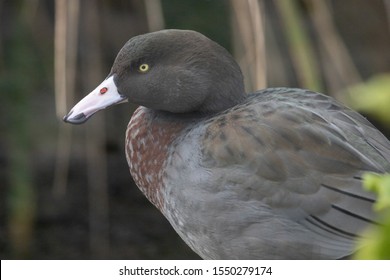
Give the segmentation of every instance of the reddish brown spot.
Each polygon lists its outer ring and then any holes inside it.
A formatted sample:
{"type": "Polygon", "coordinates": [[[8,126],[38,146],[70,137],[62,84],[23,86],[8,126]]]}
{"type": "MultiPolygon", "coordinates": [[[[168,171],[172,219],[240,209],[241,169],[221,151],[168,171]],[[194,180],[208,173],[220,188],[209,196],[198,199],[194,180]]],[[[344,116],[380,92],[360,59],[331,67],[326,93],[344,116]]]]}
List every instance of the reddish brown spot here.
{"type": "Polygon", "coordinates": [[[168,154],[168,150],[170,146],[180,133],[184,126],[182,123],[164,120],[154,117],[144,108],[140,107],[136,111],[130,121],[127,132],[126,152],[131,173],[136,184],[146,196],[155,206],[161,210],[163,206],[161,194],[162,187],[163,171],[168,154]]]}
{"type": "Polygon", "coordinates": [[[104,87],[100,89],[100,94],[105,94],[108,90],[108,88],[106,87],[104,87]]]}

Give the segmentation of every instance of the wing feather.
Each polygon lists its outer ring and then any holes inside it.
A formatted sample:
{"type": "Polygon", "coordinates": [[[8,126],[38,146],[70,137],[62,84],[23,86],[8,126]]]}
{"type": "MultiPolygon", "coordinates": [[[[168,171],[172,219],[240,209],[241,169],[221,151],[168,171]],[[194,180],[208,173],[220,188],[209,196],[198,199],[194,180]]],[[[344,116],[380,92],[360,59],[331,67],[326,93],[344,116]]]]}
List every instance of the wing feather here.
{"type": "Polygon", "coordinates": [[[203,143],[204,166],[211,169],[217,167],[222,182],[232,188],[238,198],[245,200],[258,201],[271,209],[277,218],[290,220],[303,226],[312,239],[319,244],[326,256],[341,257],[353,253],[353,242],[367,225],[377,224],[371,207],[375,200],[375,196],[362,190],[361,174],[367,171],[382,173],[390,170],[390,142],[363,117],[326,96],[312,92],[300,90],[275,89],[260,92],[249,99],[245,106],[238,106],[222,116],[216,116],[209,124],[203,143]],[[280,92],[275,101],[275,91],[280,92]]]}

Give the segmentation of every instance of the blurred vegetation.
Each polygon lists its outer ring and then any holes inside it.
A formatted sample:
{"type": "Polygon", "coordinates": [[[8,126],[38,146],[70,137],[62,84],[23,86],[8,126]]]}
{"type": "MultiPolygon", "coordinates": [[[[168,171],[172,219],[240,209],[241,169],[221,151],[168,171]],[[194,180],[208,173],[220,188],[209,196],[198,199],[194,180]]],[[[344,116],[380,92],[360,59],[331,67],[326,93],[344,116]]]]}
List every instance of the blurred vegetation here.
{"type": "MultiPolygon", "coordinates": [[[[119,106],[90,120],[87,129],[80,127],[73,128],[69,150],[61,148],[60,141],[65,134],[61,132],[62,121],[56,116],[54,76],[54,28],[57,18],[55,8],[61,0],[20,0],[12,1],[0,0],[0,251],[0,258],[26,258],[41,259],[71,258],[78,259],[103,258],[145,259],[162,258],[197,258],[180,239],[160,213],[151,206],[131,181],[123,150],[124,132],[134,106],[119,106]],[[107,175],[97,192],[92,182],[98,178],[94,165],[96,155],[107,175]],[[66,185],[60,193],[52,189],[59,181],[66,185]],[[108,244],[103,252],[96,247],[98,243],[108,244]],[[57,168],[62,163],[69,168],[57,168]],[[92,140],[95,146],[87,146],[92,140]]],[[[343,100],[351,106],[368,114],[388,137],[389,117],[383,118],[388,110],[389,99],[390,43],[388,14],[384,0],[323,0],[272,0],[138,0],[118,1],[96,0],[92,1],[66,0],[61,3],[79,3],[78,24],[67,23],[67,29],[77,28],[77,43],[64,49],[68,53],[72,47],[76,50],[74,67],[68,60],[68,71],[74,71],[74,90],[67,91],[61,107],[70,107],[74,102],[69,91],[73,91],[76,100],[88,93],[109,71],[112,62],[124,42],[135,35],[160,28],[192,29],[203,33],[222,45],[235,55],[245,74],[247,91],[257,90],[259,85],[301,87],[319,90],[343,100]]]]}
{"type": "Polygon", "coordinates": [[[383,226],[367,229],[367,238],[360,241],[358,245],[361,249],[357,252],[356,257],[358,259],[366,259],[376,260],[380,259],[385,260],[390,260],[390,174],[385,174],[383,175],[367,173],[364,177],[364,185],[367,190],[376,193],[378,196],[377,201],[374,205],[375,210],[379,216],[379,223],[383,226]]]}
{"type": "MultiPolygon", "coordinates": [[[[366,190],[377,194],[377,200],[374,205],[374,209],[378,214],[381,227],[375,227],[367,229],[367,238],[359,242],[358,247],[361,248],[356,255],[356,259],[373,259],[371,260],[381,259],[390,260],[390,173],[381,175],[379,174],[367,173],[364,177],[364,186],[366,190]]],[[[346,98],[349,98],[351,106],[356,109],[372,116],[377,120],[389,127],[390,127],[390,73],[381,73],[369,79],[365,82],[360,83],[349,88],[346,93],[346,98]]]]}
{"type": "Polygon", "coordinates": [[[31,124],[30,119],[33,113],[30,100],[34,91],[39,91],[40,83],[40,76],[44,71],[39,61],[28,24],[28,19],[23,15],[23,6],[18,6],[22,13],[11,9],[7,11],[15,18],[15,22],[7,35],[2,38],[2,51],[1,55],[2,61],[7,67],[1,70],[0,88],[4,101],[2,108],[6,126],[3,131],[8,158],[7,171],[8,192],[6,198],[6,204],[8,228],[9,241],[8,245],[14,257],[28,257],[29,255],[35,218],[36,198],[36,193],[33,185],[31,165],[31,148],[33,140],[31,136],[31,124]]]}
{"type": "Polygon", "coordinates": [[[205,35],[211,38],[229,50],[231,50],[231,43],[232,45],[230,29],[229,8],[228,1],[224,0],[183,0],[161,0],[162,8],[165,21],[165,28],[171,28],[197,30],[201,32],[205,35]]]}
{"type": "Polygon", "coordinates": [[[316,60],[313,48],[313,41],[305,30],[302,20],[302,10],[299,9],[299,1],[293,1],[277,0],[276,2],[282,21],[284,25],[284,29],[293,63],[301,87],[308,88],[312,90],[322,92],[323,88],[321,78],[319,74],[319,70],[318,61],[316,60]]]}
{"type": "Polygon", "coordinates": [[[390,73],[381,73],[371,78],[364,82],[354,85],[348,89],[345,95],[349,100],[349,104],[355,109],[359,111],[364,113],[369,114],[390,128],[390,73]]]}

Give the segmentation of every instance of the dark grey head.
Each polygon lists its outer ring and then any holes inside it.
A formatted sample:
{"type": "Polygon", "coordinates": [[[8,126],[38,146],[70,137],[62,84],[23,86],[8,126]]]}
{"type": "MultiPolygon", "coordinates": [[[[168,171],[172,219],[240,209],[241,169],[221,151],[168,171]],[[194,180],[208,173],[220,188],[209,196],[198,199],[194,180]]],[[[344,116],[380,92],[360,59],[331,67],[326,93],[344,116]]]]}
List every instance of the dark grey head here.
{"type": "Polygon", "coordinates": [[[118,54],[112,67],[111,71],[106,80],[80,102],[73,109],[63,120],[70,122],[77,123],[83,122],[95,112],[111,105],[127,100],[133,103],[153,109],[177,113],[189,113],[193,112],[208,113],[215,113],[233,106],[244,98],[244,88],[242,74],[238,65],[230,54],[222,47],[198,32],[186,30],[164,30],[134,37],[127,42],[118,54]],[[93,103],[94,109],[87,105],[93,103]]]}

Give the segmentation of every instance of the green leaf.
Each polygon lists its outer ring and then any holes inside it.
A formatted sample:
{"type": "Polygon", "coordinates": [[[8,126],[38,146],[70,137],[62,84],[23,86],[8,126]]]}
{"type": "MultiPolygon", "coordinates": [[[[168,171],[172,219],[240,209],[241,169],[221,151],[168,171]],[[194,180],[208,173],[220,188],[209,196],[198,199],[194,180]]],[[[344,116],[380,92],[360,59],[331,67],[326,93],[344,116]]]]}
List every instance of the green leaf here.
{"type": "Polygon", "coordinates": [[[359,111],[368,113],[372,115],[377,118],[381,121],[390,126],[390,111],[389,107],[390,101],[390,73],[383,73],[377,75],[365,82],[351,87],[347,91],[348,96],[349,94],[350,99],[348,103],[355,109],[359,111]]]}
{"type": "Polygon", "coordinates": [[[356,254],[355,258],[360,259],[390,259],[390,174],[384,174],[366,173],[363,177],[364,180],[363,184],[365,189],[373,192],[377,194],[377,200],[374,206],[374,210],[378,213],[379,221],[382,226],[374,226],[366,230],[365,234],[363,234],[364,238],[358,241],[358,247],[359,249],[356,254]]]}
{"type": "Polygon", "coordinates": [[[363,176],[364,182],[364,188],[367,190],[378,194],[377,201],[374,205],[374,210],[380,212],[378,211],[383,211],[386,209],[390,209],[390,174],[378,175],[380,174],[371,173],[367,173],[363,176]]]}

